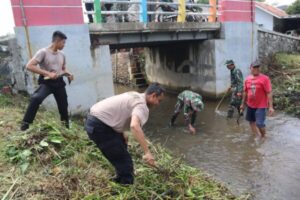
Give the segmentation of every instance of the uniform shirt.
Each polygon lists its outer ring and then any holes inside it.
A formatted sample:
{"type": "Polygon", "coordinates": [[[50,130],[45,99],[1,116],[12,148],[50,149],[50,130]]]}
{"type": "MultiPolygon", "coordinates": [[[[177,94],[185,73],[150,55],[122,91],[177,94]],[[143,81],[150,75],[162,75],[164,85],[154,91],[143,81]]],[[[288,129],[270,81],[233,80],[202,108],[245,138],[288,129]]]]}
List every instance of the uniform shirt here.
{"type": "Polygon", "coordinates": [[[91,115],[97,118],[107,125],[113,128],[117,132],[122,133],[127,128],[129,128],[131,117],[134,115],[138,117],[142,126],[147,122],[149,114],[149,110],[146,103],[146,97],[144,93],[132,92],[127,92],[122,94],[107,98],[97,103],[91,107],[90,112],[91,115]]]}
{"type": "Polygon", "coordinates": [[[57,72],[58,74],[62,74],[62,73],[65,68],[66,61],[64,53],[61,51],[54,52],[47,48],[42,48],[34,55],[33,59],[35,59],[39,64],[40,68],[50,72],[53,71],[57,72]]]}
{"type": "MultiPolygon", "coordinates": [[[[203,110],[204,104],[203,104],[201,95],[198,94],[188,90],[185,90],[178,95],[178,99],[184,103],[183,109],[184,113],[184,114],[188,114],[191,111],[195,111],[196,109],[194,103],[195,102],[200,102],[202,105],[200,110],[197,111],[199,111],[203,110]]],[[[199,109],[198,107],[197,109],[199,109]]]]}
{"type": "Polygon", "coordinates": [[[269,77],[263,74],[258,74],[260,75],[256,76],[251,75],[246,78],[244,88],[245,93],[246,91],[247,97],[247,105],[252,108],[267,108],[268,106],[268,99],[267,94],[271,92],[272,90],[271,83],[269,77]]]}
{"type": "Polygon", "coordinates": [[[230,70],[231,78],[231,88],[233,89],[234,93],[242,93],[243,91],[243,75],[240,69],[238,69],[235,67],[234,69],[230,70]]]}

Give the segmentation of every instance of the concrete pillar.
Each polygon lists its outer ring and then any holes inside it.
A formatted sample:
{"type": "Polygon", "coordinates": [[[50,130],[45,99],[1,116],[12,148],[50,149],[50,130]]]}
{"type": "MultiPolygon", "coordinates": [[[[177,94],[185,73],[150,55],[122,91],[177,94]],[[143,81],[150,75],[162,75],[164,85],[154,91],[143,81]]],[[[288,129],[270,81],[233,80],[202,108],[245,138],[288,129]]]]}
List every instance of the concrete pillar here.
{"type": "Polygon", "coordinates": [[[178,0],[179,5],[178,6],[178,11],[177,22],[185,22],[186,18],[186,1],[184,0],[178,0]]]}
{"type": "MultiPolygon", "coordinates": [[[[74,114],[82,112],[88,109],[94,103],[99,100],[113,95],[113,85],[109,46],[101,46],[95,49],[91,50],[90,38],[88,26],[83,23],[82,6],[81,0],[70,0],[66,1],[56,0],[22,0],[11,0],[15,23],[15,31],[19,52],[14,52],[19,54],[19,58],[22,64],[14,66],[25,72],[23,78],[17,80],[25,85],[27,92],[32,93],[37,87],[36,80],[38,76],[33,76],[33,73],[29,73],[24,70],[26,64],[32,55],[39,49],[48,46],[51,42],[52,33],[57,30],[64,32],[68,37],[64,51],[66,58],[67,68],[74,74],[75,79],[70,85],[66,86],[68,95],[69,107],[70,112],[74,114]]],[[[45,101],[45,105],[50,106],[55,105],[54,98],[50,97],[45,101]]]]}
{"type": "Polygon", "coordinates": [[[215,44],[216,84],[216,95],[220,94],[226,91],[226,90],[229,85],[229,71],[224,64],[227,59],[231,59],[235,61],[236,66],[242,70],[245,78],[249,73],[249,67],[251,62],[255,60],[258,56],[257,33],[257,28],[254,22],[255,0],[223,0],[219,2],[220,6],[219,13],[221,14],[219,18],[222,23],[222,31],[221,40],[214,40],[215,44]]]}
{"type": "Polygon", "coordinates": [[[210,15],[208,17],[208,21],[211,22],[216,22],[217,11],[217,7],[216,2],[218,1],[214,0],[209,0],[209,3],[211,7],[209,9],[209,13],[210,15]]]}

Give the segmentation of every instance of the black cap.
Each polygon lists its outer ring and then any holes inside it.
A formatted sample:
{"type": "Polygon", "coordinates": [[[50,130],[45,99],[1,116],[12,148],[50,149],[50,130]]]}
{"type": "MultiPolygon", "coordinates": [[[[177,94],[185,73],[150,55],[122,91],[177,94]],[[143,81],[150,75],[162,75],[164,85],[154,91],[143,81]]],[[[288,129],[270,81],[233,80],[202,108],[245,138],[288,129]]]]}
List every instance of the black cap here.
{"type": "Polygon", "coordinates": [[[251,67],[260,67],[260,63],[257,59],[256,61],[252,62],[250,66],[251,67]]]}

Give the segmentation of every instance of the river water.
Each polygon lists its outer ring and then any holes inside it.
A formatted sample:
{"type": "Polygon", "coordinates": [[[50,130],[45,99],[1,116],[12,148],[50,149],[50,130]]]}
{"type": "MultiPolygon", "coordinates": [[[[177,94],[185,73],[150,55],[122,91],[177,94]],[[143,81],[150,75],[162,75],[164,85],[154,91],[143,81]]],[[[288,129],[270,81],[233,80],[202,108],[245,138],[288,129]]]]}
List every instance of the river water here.
{"type": "MultiPolygon", "coordinates": [[[[184,155],[185,161],[192,166],[202,169],[212,175],[218,180],[226,184],[235,194],[252,193],[255,199],[260,200],[300,200],[300,120],[278,113],[273,117],[268,117],[266,121],[267,127],[267,138],[263,141],[255,139],[251,133],[248,123],[242,117],[238,126],[236,119],[227,120],[225,116],[226,106],[226,101],[220,108],[221,112],[216,113],[215,109],[217,102],[204,100],[205,109],[199,113],[196,122],[197,135],[191,135],[186,131],[182,114],[177,119],[174,127],[168,129],[167,125],[172,114],[176,100],[176,94],[167,94],[164,101],[158,107],[150,109],[150,117],[144,129],[146,134],[153,141],[161,144],[170,150],[176,155],[184,155]]],[[[115,86],[116,93],[118,93],[130,90],[130,88],[119,86],[115,86]]]]}

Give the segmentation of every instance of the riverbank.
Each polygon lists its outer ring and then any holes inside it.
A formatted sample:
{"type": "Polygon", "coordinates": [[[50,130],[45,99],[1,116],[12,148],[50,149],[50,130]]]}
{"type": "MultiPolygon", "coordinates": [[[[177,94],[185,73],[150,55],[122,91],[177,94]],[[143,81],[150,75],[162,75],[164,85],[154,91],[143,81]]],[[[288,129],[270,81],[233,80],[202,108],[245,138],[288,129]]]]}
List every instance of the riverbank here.
{"type": "Polygon", "coordinates": [[[279,54],[272,55],[267,58],[263,61],[263,69],[266,74],[270,76],[273,88],[274,101],[274,105],[275,109],[284,111],[293,116],[300,118],[300,54],[293,54],[277,53],[279,54]]]}
{"type": "Polygon", "coordinates": [[[28,99],[22,96],[8,96],[0,95],[0,113],[1,117],[0,124],[0,178],[1,182],[0,193],[3,199],[102,199],[206,199],[250,199],[249,195],[238,197],[234,196],[225,186],[219,183],[206,173],[186,165],[178,156],[174,157],[162,147],[150,144],[161,170],[152,169],[143,163],[141,157],[142,153],[140,147],[130,139],[131,146],[130,151],[134,159],[136,177],[134,185],[125,187],[108,180],[115,174],[112,167],[88,139],[83,129],[83,119],[73,119],[70,130],[61,127],[57,113],[49,112],[42,108],[38,111],[37,119],[27,132],[19,132],[19,125],[28,99]]]}

